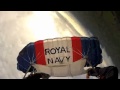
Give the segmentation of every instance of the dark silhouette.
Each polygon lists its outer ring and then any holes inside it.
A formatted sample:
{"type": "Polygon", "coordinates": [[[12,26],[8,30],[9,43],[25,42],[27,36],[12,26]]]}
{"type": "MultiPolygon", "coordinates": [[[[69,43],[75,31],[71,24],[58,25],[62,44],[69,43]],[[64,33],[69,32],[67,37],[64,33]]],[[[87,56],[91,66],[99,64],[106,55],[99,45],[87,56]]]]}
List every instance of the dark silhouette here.
{"type": "Polygon", "coordinates": [[[89,76],[95,76],[99,78],[100,79],[118,79],[118,71],[117,67],[113,66],[109,66],[107,67],[102,67],[104,68],[98,67],[97,67],[89,69],[88,70],[86,78],[89,78],[89,76]]]}
{"type": "Polygon", "coordinates": [[[42,73],[36,73],[34,74],[27,75],[29,76],[23,79],[49,79],[50,76],[48,74],[42,73]]]}

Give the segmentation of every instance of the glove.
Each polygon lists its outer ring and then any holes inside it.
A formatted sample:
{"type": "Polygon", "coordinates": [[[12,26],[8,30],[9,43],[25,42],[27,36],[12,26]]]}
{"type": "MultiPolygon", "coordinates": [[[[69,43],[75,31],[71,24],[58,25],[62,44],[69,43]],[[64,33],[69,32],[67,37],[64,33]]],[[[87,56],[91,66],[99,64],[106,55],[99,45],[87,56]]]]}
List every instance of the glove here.
{"type": "Polygon", "coordinates": [[[98,70],[97,69],[99,68],[92,69],[94,68],[90,68],[90,70],[89,68],[87,74],[90,76],[99,76],[98,70]]]}
{"type": "Polygon", "coordinates": [[[24,79],[41,79],[39,78],[48,79],[50,76],[48,74],[42,73],[34,73],[36,74],[31,74],[27,77],[24,79]]]}

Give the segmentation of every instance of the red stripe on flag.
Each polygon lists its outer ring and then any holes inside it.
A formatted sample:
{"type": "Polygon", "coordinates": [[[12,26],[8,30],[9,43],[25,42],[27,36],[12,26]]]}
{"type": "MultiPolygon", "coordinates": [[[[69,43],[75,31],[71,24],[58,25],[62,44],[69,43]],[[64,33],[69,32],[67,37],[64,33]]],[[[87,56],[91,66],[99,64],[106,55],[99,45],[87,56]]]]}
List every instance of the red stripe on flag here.
{"type": "Polygon", "coordinates": [[[37,64],[46,65],[45,57],[44,52],[44,45],[43,40],[42,40],[35,42],[35,48],[36,62],[37,64]]]}
{"type": "Polygon", "coordinates": [[[72,37],[71,40],[72,38],[72,43],[73,57],[73,62],[77,61],[83,57],[81,56],[82,50],[82,46],[80,37],[72,37]]]}

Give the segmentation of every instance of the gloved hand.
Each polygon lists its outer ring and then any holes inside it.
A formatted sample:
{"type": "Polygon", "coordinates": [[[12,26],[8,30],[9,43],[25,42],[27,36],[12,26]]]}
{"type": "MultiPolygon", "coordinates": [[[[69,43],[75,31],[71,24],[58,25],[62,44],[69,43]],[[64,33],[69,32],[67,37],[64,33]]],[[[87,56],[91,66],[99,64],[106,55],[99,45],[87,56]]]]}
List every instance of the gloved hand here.
{"type": "Polygon", "coordinates": [[[48,79],[50,76],[48,74],[42,73],[34,73],[36,74],[31,74],[27,77],[24,79],[40,79],[40,78],[44,79],[48,79]]]}

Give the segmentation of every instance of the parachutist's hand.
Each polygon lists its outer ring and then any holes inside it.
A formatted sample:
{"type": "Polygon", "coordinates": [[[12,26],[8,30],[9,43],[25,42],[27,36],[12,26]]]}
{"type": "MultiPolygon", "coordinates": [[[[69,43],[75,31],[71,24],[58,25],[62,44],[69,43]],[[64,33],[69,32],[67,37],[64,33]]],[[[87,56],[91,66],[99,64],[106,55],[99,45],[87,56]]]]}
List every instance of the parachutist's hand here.
{"type": "Polygon", "coordinates": [[[41,73],[41,74],[42,77],[40,78],[47,79],[51,76],[50,75],[43,73],[41,73]]]}
{"type": "Polygon", "coordinates": [[[99,76],[99,74],[97,70],[95,69],[97,68],[90,68],[87,70],[87,74],[90,76],[99,76]]]}
{"type": "Polygon", "coordinates": [[[42,77],[41,74],[37,73],[38,74],[33,74],[27,75],[29,76],[24,79],[40,79],[42,77]]]}
{"type": "Polygon", "coordinates": [[[41,79],[39,78],[48,79],[50,76],[48,74],[42,73],[34,73],[36,74],[31,74],[27,77],[24,79],[41,79]]]}

